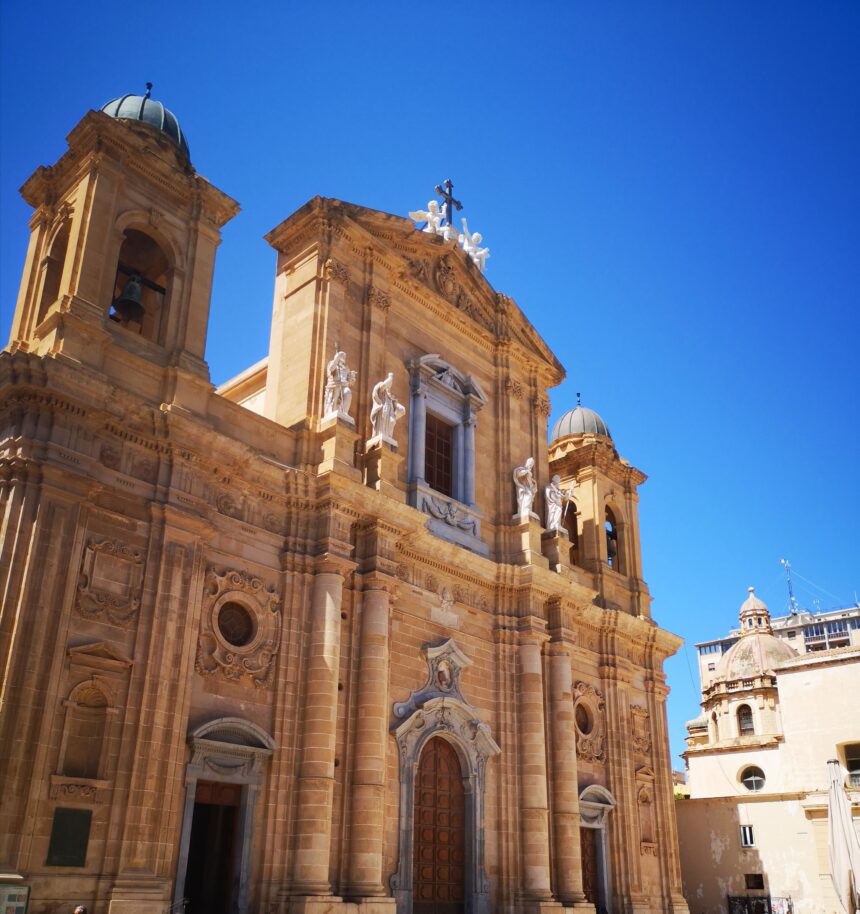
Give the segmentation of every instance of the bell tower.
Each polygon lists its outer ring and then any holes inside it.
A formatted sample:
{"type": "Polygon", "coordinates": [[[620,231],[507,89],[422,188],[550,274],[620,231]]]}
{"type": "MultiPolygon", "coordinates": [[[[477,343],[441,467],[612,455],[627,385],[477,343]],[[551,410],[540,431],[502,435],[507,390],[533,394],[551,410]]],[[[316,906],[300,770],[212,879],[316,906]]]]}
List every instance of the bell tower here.
{"type": "Polygon", "coordinates": [[[549,454],[550,473],[559,475],[562,489],[573,488],[573,503],[564,516],[571,543],[571,565],[580,567],[594,576],[595,585],[604,604],[636,615],[650,618],[650,596],[642,575],[638,512],[638,487],[648,478],[618,454],[606,423],[596,412],[579,405],[559,418],[552,431],[549,454]]]}
{"type": "Polygon", "coordinates": [[[162,369],[162,382],[169,378],[168,390],[161,389],[162,400],[171,403],[182,380],[209,387],[204,352],[215,254],[223,225],[238,212],[238,204],[199,175],[191,164],[187,141],[172,113],[150,97],[150,84],[144,96],[126,95],[86,114],[68,136],[68,150],[52,167],[39,167],[20,189],[25,200],[34,208],[29,245],[8,347],[87,365],[124,386],[132,376],[153,378],[152,364],[162,369]]]}

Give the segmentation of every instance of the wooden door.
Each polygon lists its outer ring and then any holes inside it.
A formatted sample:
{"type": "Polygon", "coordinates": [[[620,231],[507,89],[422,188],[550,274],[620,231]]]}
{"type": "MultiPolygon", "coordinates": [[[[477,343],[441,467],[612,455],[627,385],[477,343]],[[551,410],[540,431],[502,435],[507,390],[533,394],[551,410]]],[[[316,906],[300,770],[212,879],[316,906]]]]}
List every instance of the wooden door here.
{"type": "Polygon", "coordinates": [[[580,828],[583,890],[587,900],[596,906],[599,900],[598,891],[596,830],[591,828],[580,828]]]}
{"type": "Polygon", "coordinates": [[[413,914],[465,914],[465,798],[461,766],[455,751],[446,740],[436,737],[427,743],[421,754],[415,789],[414,821],[413,892],[413,914]]]}

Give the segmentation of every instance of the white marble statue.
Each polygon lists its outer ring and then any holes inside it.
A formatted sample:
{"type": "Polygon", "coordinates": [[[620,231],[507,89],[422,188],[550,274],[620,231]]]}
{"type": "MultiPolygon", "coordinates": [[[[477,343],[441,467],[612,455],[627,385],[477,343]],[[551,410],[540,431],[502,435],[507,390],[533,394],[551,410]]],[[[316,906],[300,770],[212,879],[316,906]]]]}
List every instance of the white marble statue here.
{"type": "Polygon", "coordinates": [[[421,210],[409,212],[408,216],[416,222],[426,222],[426,226],[421,230],[426,233],[437,234],[441,234],[441,223],[445,216],[445,207],[444,203],[440,212],[439,201],[432,200],[428,202],[426,211],[421,210]]]}
{"type": "Polygon", "coordinates": [[[381,437],[391,442],[394,442],[394,427],[396,423],[405,413],[406,409],[396,398],[391,391],[394,375],[390,371],[386,378],[375,385],[372,392],[372,398],[373,404],[370,415],[370,420],[374,437],[381,437]]]}
{"type": "Polygon", "coordinates": [[[532,509],[537,490],[537,485],[534,475],[534,459],[530,456],[523,465],[515,468],[513,472],[513,479],[516,490],[518,513],[521,517],[527,517],[532,513],[532,509]]]}
{"type": "Polygon", "coordinates": [[[441,210],[442,218],[446,221],[439,232],[445,241],[455,240],[459,240],[459,231],[452,225],[451,221],[448,217],[448,204],[443,202],[441,210]]]}
{"type": "Polygon", "coordinates": [[[327,379],[324,394],[324,418],[335,415],[352,421],[349,412],[352,395],[351,385],[355,383],[357,375],[356,371],[349,369],[346,360],[346,353],[338,350],[327,366],[327,379]]]}
{"type": "Polygon", "coordinates": [[[490,256],[488,247],[481,248],[482,236],[479,232],[470,233],[467,226],[467,221],[464,216],[461,221],[462,222],[463,232],[459,235],[458,239],[464,250],[483,273],[486,265],[486,261],[490,256]]]}
{"type": "Polygon", "coordinates": [[[557,532],[563,530],[563,521],[572,500],[572,487],[565,491],[560,487],[560,477],[556,474],[545,488],[544,493],[546,505],[546,530],[550,532],[557,532]]]}

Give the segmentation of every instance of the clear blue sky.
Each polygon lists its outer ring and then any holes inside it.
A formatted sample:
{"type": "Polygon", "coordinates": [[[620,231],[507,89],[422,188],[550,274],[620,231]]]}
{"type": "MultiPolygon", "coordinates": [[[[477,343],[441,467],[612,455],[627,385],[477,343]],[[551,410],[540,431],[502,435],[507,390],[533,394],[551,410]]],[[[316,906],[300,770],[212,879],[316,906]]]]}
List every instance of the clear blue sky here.
{"type": "MultiPolygon", "coordinates": [[[[226,228],[217,263],[208,353],[213,380],[222,381],[266,354],[275,257],[261,236],[316,193],[400,214],[425,204],[437,182],[452,176],[470,222],[491,248],[487,279],[517,300],[568,369],[568,380],[552,393],[553,419],[575,403],[575,390],[607,420],[621,454],[651,476],[640,493],[644,564],[658,622],[692,642],[724,635],[751,583],[775,612],[786,608],[780,556],[826,593],[797,580],[802,604],[849,603],[860,588],[858,516],[858,310],[860,299],[860,4],[854,2],[576,2],[505,4],[308,3],[146,4],[121,10],[115,3],[2,4],[2,185],[1,334],[6,340],[26,245],[28,211],[16,190],[37,165],[52,163],[64,150],[64,137],[87,110],[153,81],[155,96],[179,115],[198,171],[241,202],[243,212],[226,228]]],[[[683,722],[699,713],[694,657],[669,661],[672,753],[683,750],[683,722]]]]}

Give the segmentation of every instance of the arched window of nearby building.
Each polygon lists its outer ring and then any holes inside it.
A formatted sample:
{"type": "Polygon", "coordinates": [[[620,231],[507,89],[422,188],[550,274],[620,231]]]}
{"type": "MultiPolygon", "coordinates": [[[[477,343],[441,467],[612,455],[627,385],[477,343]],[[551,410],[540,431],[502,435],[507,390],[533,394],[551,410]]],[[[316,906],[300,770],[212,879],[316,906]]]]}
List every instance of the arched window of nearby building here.
{"type": "Polygon", "coordinates": [[[170,268],[168,257],[156,241],[143,232],[136,229],[127,229],[120,249],[109,318],[128,330],[154,342],[158,342],[168,294],[170,268]]]}
{"type": "Polygon", "coordinates": [[[738,732],[740,736],[753,735],[755,730],[752,711],[750,707],[744,704],[739,707],[737,711],[738,732]]]}
{"type": "Polygon", "coordinates": [[[710,719],[709,729],[710,731],[710,742],[716,742],[719,736],[718,725],[718,720],[716,712],[712,712],[710,719]]]}
{"type": "Polygon", "coordinates": [[[758,792],[762,790],[765,784],[765,779],[764,772],[758,767],[754,766],[750,766],[743,769],[740,779],[746,789],[752,792],[758,792]]]}
{"type": "Polygon", "coordinates": [[[623,550],[619,528],[614,511],[607,505],[605,512],[605,526],[607,557],[607,562],[612,569],[621,574],[626,574],[623,550]]]}
{"type": "Polygon", "coordinates": [[[102,774],[109,701],[105,694],[94,681],[87,681],[73,690],[66,704],[66,718],[61,748],[60,774],[69,777],[97,780],[102,774]]]}
{"type": "Polygon", "coordinates": [[[67,253],[70,229],[70,223],[65,221],[55,236],[49,252],[43,261],[42,270],[43,275],[37,320],[38,325],[45,317],[49,308],[58,299],[61,277],[67,253]]]}

